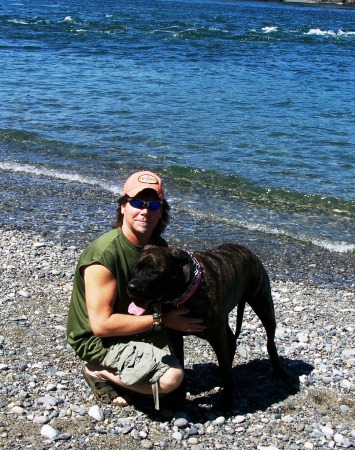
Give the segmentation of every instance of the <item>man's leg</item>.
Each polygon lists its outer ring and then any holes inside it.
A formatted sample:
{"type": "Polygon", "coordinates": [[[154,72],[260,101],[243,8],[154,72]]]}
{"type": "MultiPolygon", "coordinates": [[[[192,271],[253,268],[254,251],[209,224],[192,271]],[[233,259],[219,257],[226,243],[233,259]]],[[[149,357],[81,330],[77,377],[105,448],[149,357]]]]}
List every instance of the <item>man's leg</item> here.
{"type": "MultiPolygon", "coordinates": [[[[87,363],[84,369],[88,374],[115,384],[129,391],[147,395],[152,395],[152,387],[151,383],[144,381],[129,385],[126,384],[121,380],[120,375],[115,374],[110,370],[98,365],[87,363]]],[[[180,386],[184,377],[183,369],[177,363],[175,367],[169,367],[166,371],[158,380],[159,392],[165,394],[172,392],[180,386]]],[[[124,399],[121,397],[116,397],[112,403],[123,403],[124,399]]]]}
{"type": "MultiPolygon", "coordinates": [[[[184,372],[177,359],[171,355],[165,350],[148,343],[136,342],[132,341],[124,344],[120,343],[112,346],[109,350],[101,365],[91,363],[87,363],[83,370],[89,375],[107,381],[124,389],[141,394],[150,395],[154,395],[155,403],[157,400],[158,392],[165,394],[172,392],[178,388],[182,383],[184,376],[184,372]]],[[[120,396],[114,399],[111,403],[118,404],[124,404],[124,399],[120,396]]]]}

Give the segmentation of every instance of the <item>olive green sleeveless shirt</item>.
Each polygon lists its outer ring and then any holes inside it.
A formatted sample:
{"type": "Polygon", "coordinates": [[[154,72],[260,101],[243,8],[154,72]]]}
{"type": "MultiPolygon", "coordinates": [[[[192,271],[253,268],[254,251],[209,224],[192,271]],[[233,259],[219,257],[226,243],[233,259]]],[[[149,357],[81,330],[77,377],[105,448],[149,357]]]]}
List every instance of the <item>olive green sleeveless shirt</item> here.
{"type": "MultiPolygon", "coordinates": [[[[116,337],[112,338],[106,338],[96,337],[93,333],[89,322],[86,304],[84,280],[81,273],[81,268],[94,263],[100,263],[110,270],[118,281],[117,286],[118,290],[114,310],[115,313],[127,313],[130,302],[127,295],[127,285],[131,277],[131,271],[134,260],[143,247],[140,247],[133,244],[124,236],[120,228],[116,228],[99,237],[88,246],[83,252],[78,262],[75,273],[73,287],[69,309],[67,325],[67,338],[68,342],[73,348],[75,352],[82,360],[96,362],[101,362],[105,356],[109,347],[120,340],[116,337]]],[[[160,237],[151,240],[150,244],[167,246],[166,241],[160,237]]]]}

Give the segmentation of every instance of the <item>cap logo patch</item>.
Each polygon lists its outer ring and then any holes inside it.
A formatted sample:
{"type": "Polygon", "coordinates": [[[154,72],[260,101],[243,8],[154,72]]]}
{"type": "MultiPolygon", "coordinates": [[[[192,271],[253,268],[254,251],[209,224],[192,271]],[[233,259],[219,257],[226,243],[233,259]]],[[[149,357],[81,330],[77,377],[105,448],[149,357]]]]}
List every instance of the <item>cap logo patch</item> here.
{"type": "Polygon", "coordinates": [[[138,179],[139,182],[149,184],[158,184],[158,180],[153,176],[149,174],[142,174],[138,179]]]}

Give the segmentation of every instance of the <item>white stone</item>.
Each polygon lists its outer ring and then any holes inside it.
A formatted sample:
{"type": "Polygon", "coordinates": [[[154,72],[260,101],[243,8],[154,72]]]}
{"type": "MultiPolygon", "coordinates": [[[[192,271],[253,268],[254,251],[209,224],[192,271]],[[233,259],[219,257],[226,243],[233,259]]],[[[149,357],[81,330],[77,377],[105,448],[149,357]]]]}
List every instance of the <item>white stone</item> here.
{"type": "Polygon", "coordinates": [[[235,423],[241,423],[245,422],[246,418],[246,417],[242,415],[238,415],[232,420],[234,424],[235,423]]]}
{"type": "Polygon", "coordinates": [[[343,379],[342,381],[341,379],[340,386],[345,389],[350,389],[352,388],[352,384],[349,380],[343,379]]]}
{"type": "Polygon", "coordinates": [[[241,345],[239,345],[238,348],[238,352],[240,356],[245,357],[247,356],[247,351],[245,347],[241,345]]]}
{"type": "Polygon", "coordinates": [[[182,433],[177,431],[178,432],[174,432],[172,436],[173,438],[174,439],[179,442],[181,441],[183,437],[182,433]]]}
{"type": "Polygon", "coordinates": [[[53,440],[59,435],[59,432],[51,426],[47,424],[46,424],[42,426],[41,431],[41,435],[48,438],[48,439],[53,440]]]}
{"type": "Polygon", "coordinates": [[[23,415],[25,412],[24,408],[23,408],[19,406],[13,406],[10,410],[11,413],[19,415],[23,415]]]}
{"type": "Polygon", "coordinates": [[[278,450],[278,447],[272,446],[266,446],[258,445],[257,448],[259,450],[278,450]]]}
{"type": "Polygon", "coordinates": [[[43,416],[43,415],[41,416],[35,416],[33,419],[33,423],[41,425],[48,423],[50,419],[48,416],[43,416]]]}
{"type": "Polygon", "coordinates": [[[355,354],[355,348],[347,348],[342,351],[342,355],[346,357],[354,356],[355,354]]]}
{"type": "Polygon", "coordinates": [[[286,416],[282,416],[281,419],[283,422],[290,423],[294,421],[293,417],[290,415],[284,415],[286,416]]]}
{"type": "Polygon", "coordinates": [[[322,430],[323,434],[325,434],[327,436],[332,436],[334,433],[333,429],[332,429],[329,427],[323,427],[322,430]]]}
{"type": "Polygon", "coordinates": [[[302,343],[307,343],[309,339],[309,338],[308,334],[302,332],[297,334],[298,341],[302,343]]]}
{"type": "Polygon", "coordinates": [[[302,312],[304,308],[301,306],[296,306],[294,309],[295,312],[302,312]]]}
{"type": "Polygon", "coordinates": [[[18,293],[18,295],[23,297],[28,298],[30,297],[30,295],[27,291],[23,290],[20,290],[18,293]]]}
{"type": "Polygon", "coordinates": [[[344,436],[342,434],[338,433],[336,433],[333,438],[336,443],[341,445],[344,441],[344,436]]]}
{"type": "Polygon", "coordinates": [[[98,405],[94,405],[89,409],[88,414],[94,419],[99,422],[103,421],[104,419],[104,414],[102,410],[98,405]]]}
{"type": "Polygon", "coordinates": [[[280,326],[279,325],[276,329],[275,333],[275,337],[279,338],[284,336],[285,332],[284,328],[283,328],[280,326]]]}
{"type": "Polygon", "coordinates": [[[221,416],[217,417],[213,422],[213,424],[217,425],[221,425],[225,423],[225,417],[221,416]]]}

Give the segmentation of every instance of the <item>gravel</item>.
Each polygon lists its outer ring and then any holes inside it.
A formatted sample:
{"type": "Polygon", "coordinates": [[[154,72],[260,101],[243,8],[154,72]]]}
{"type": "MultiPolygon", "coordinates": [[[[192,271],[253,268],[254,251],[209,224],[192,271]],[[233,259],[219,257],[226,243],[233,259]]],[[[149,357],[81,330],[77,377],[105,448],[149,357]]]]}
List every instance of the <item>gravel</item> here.
{"type": "MultiPolygon", "coordinates": [[[[11,449],[33,448],[38,449],[168,449],[172,448],[207,449],[273,449],[355,448],[354,372],[355,366],[354,317],[354,292],[349,288],[337,289],[327,286],[311,286],[307,283],[273,279],[272,285],[277,321],[277,345],[289,378],[286,383],[273,379],[266,349],[263,328],[253,313],[247,308],[232,371],[236,386],[233,410],[227,413],[219,410],[220,382],[215,355],[207,342],[194,337],[185,338],[187,397],[186,407],[180,411],[165,409],[156,413],[151,398],[137,398],[134,406],[118,408],[97,404],[81,375],[82,364],[66,343],[66,320],[75,264],[83,248],[66,247],[35,234],[12,230],[0,230],[1,263],[0,324],[0,448],[11,449]]],[[[234,310],[230,316],[232,327],[235,322],[234,310]]]]}

